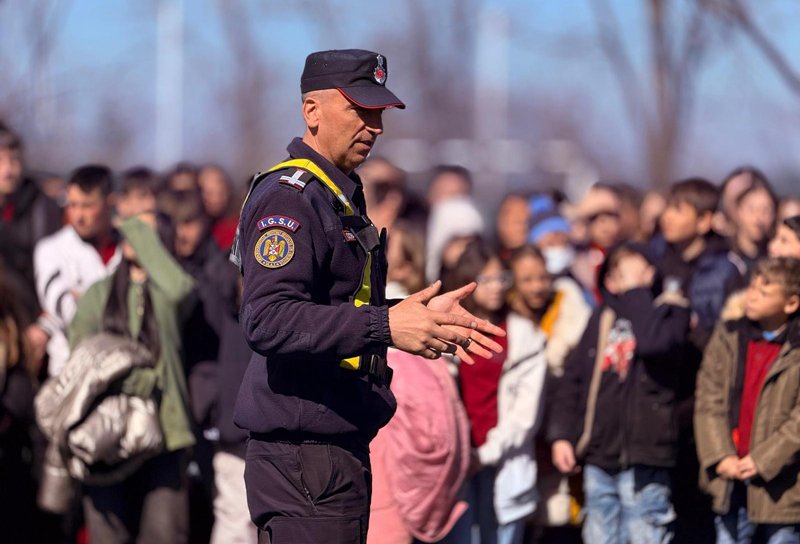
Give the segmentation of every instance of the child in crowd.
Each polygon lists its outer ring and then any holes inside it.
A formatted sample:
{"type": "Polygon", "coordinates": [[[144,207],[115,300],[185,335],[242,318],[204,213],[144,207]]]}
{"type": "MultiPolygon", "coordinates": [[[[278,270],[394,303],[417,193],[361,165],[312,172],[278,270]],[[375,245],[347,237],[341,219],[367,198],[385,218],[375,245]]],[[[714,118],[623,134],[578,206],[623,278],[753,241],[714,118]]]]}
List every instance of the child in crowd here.
{"type": "Polygon", "coordinates": [[[768,246],[768,252],[770,257],[792,257],[800,260],[800,215],[796,216],[788,217],[784,219],[779,223],[774,237],[770,242],[768,246]]]}
{"type": "Polygon", "coordinates": [[[777,209],[777,199],[767,181],[763,180],[754,183],[736,198],[736,231],[731,240],[732,253],[731,259],[737,266],[742,277],[747,278],[758,261],[767,255],[767,242],[773,234],[777,209]]]}
{"type": "Polygon", "coordinates": [[[689,299],[692,311],[692,328],[689,334],[690,348],[683,354],[678,383],[678,461],[675,473],[673,493],[678,514],[675,538],[679,541],[695,538],[702,543],[714,538],[713,513],[706,497],[697,489],[694,479],[698,466],[692,428],[692,410],[696,375],[704,349],[728,297],[741,286],[741,278],[736,267],[729,259],[729,250],[726,241],[712,230],[712,223],[720,198],[720,190],[705,179],[691,178],[673,184],[668,191],[666,208],[660,220],[661,236],[654,238],[651,244],[658,257],[659,268],[664,277],[664,282],[670,289],[679,290],[689,299]]]}
{"type": "Polygon", "coordinates": [[[528,237],[531,214],[527,196],[519,193],[510,193],[501,201],[496,218],[496,234],[501,259],[507,263],[513,251],[524,245],[528,237]]]}
{"type": "Polygon", "coordinates": [[[117,202],[117,212],[124,219],[141,213],[152,212],[156,210],[158,189],[158,178],[153,171],[145,167],[133,167],[124,172],[121,176],[121,184],[117,202]]]}
{"type": "Polygon", "coordinates": [[[745,317],[720,323],[708,345],[698,377],[695,424],[698,453],[701,463],[700,484],[712,497],[716,518],[717,542],[743,544],[757,541],[771,544],[800,542],[800,470],[798,436],[800,432],[800,329],[797,317],[800,306],[800,260],[782,257],[759,262],[746,293],[745,317]]]}
{"type": "MultiPolygon", "coordinates": [[[[195,444],[194,430],[182,357],[181,329],[183,318],[189,314],[187,305],[191,303],[194,283],[172,257],[156,233],[157,221],[155,214],[150,213],[129,218],[119,227],[123,238],[123,259],[114,274],[94,284],[79,300],[76,313],[70,326],[70,345],[73,350],[84,339],[103,331],[136,340],[149,350],[155,360],[154,368],[135,369],[121,385],[123,393],[144,398],[158,398],[159,418],[165,442],[165,451],[144,463],[135,473],[121,482],[106,486],[84,485],[86,518],[91,539],[98,542],[125,542],[139,539],[149,542],[184,542],[189,528],[185,471],[187,450],[195,444]]],[[[160,224],[161,237],[171,247],[172,228],[160,224]]]]}
{"type": "Polygon", "coordinates": [[[529,319],[540,329],[547,339],[545,351],[549,370],[553,375],[562,375],[565,359],[579,341],[592,311],[585,299],[579,286],[570,278],[566,276],[554,279],[546,268],[546,257],[532,245],[525,245],[515,251],[511,256],[510,265],[513,277],[513,290],[511,294],[511,305],[515,312],[529,319]]]}
{"type": "Polygon", "coordinates": [[[18,297],[7,279],[4,268],[0,265],[0,483],[0,525],[4,541],[11,542],[33,542],[39,534],[34,521],[36,484],[33,479],[31,428],[33,424],[34,372],[24,334],[24,323],[18,297]]]}
{"type": "Polygon", "coordinates": [[[547,365],[544,352],[544,335],[536,329],[531,321],[508,310],[505,303],[506,292],[511,285],[511,275],[503,267],[498,255],[481,242],[468,245],[451,274],[443,281],[443,285],[465,285],[474,281],[478,284],[471,296],[463,301],[464,307],[478,317],[491,321],[507,332],[507,336],[494,338],[505,350],[489,359],[473,355],[474,364],[459,363],[458,379],[465,408],[470,421],[475,473],[468,483],[469,508],[447,542],[467,542],[472,523],[479,525],[482,544],[491,543],[511,544],[521,542],[526,518],[534,512],[537,500],[536,491],[537,468],[534,453],[534,439],[539,423],[543,384],[547,365]]]}
{"type": "Polygon", "coordinates": [[[586,543],[630,543],[670,542],[675,514],[670,498],[670,468],[675,465],[677,428],[675,414],[676,367],[679,363],[689,326],[688,302],[676,292],[659,295],[655,268],[641,245],[626,244],[611,251],[601,271],[600,281],[604,291],[604,304],[594,313],[579,344],[567,362],[564,375],[556,387],[553,404],[559,408],[551,412],[548,428],[554,464],[564,474],[574,471],[577,463],[584,463],[585,516],[583,535],[586,543]]]}
{"type": "Polygon", "coordinates": [[[400,219],[395,222],[387,241],[387,256],[388,266],[386,295],[387,299],[405,298],[410,294],[418,291],[425,287],[424,264],[424,237],[422,233],[406,220],[400,219]]]}
{"type": "Polygon", "coordinates": [[[786,196],[780,200],[777,216],[777,223],[781,223],[789,217],[800,216],[800,197],[794,196],[786,196]]]}

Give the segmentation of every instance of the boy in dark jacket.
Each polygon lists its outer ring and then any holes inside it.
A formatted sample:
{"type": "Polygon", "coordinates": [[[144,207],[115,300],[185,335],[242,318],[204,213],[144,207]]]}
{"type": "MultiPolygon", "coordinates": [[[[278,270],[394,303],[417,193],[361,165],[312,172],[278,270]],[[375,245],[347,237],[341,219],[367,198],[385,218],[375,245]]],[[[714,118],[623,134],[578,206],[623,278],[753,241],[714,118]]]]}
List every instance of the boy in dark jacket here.
{"type": "Polygon", "coordinates": [[[604,292],[604,303],[593,315],[581,341],[567,363],[564,375],[556,387],[555,404],[547,435],[553,444],[553,462],[564,474],[573,471],[577,462],[584,462],[585,520],[583,535],[585,543],[669,542],[675,513],[670,501],[669,468],[675,465],[677,429],[675,415],[676,362],[680,360],[689,326],[688,302],[676,293],[666,293],[656,298],[655,268],[647,257],[644,248],[629,243],[612,251],[602,269],[600,277],[604,292]]]}
{"type": "Polygon", "coordinates": [[[720,189],[702,178],[692,178],[672,184],[667,195],[667,206],[660,219],[661,237],[654,240],[654,248],[665,285],[681,290],[689,300],[692,312],[690,343],[681,362],[677,390],[677,408],[679,425],[677,466],[674,471],[674,494],[678,517],[676,528],[676,541],[710,543],[714,538],[713,514],[707,499],[697,488],[695,482],[698,466],[692,428],[692,415],[696,375],[702,358],[702,354],[729,295],[743,286],[738,270],[729,257],[728,243],[712,231],[713,218],[720,199],[720,189]]]}
{"type": "Polygon", "coordinates": [[[698,376],[695,415],[695,432],[701,465],[700,484],[713,497],[716,516],[717,542],[746,544],[757,538],[769,544],[800,542],[800,442],[800,400],[797,395],[800,388],[800,261],[790,258],[775,258],[759,262],[745,296],[745,317],[723,322],[717,328],[709,344],[698,376]]]}

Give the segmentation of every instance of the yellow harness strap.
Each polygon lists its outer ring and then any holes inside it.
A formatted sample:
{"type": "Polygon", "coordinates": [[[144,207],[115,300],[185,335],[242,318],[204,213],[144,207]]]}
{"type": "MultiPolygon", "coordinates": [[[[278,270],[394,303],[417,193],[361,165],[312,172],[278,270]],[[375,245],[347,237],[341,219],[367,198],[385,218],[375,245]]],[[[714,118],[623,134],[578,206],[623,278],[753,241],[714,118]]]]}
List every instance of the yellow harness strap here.
{"type": "MultiPolygon", "coordinates": [[[[297,168],[310,172],[334,194],[344,207],[345,215],[350,216],[355,215],[354,209],[349,200],[338,186],[326,175],[324,171],[311,161],[307,159],[293,159],[278,164],[268,170],[266,174],[290,168],[297,168]]],[[[369,251],[361,276],[360,286],[353,299],[353,306],[360,307],[369,304],[371,297],[371,281],[372,255],[369,251]]],[[[341,360],[340,366],[350,370],[358,370],[362,368],[362,357],[358,355],[341,360]]]]}
{"type": "Polygon", "coordinates": [[[280,170],[290,168],[297,168],[305,170],[312,174],[331,190],[344,207],[346,215],[351,216],[355,214],[354,210],[350,202],[340,189],[318,166],[308,159],[293,159],[278,164],[266,172],[268,174],[280,170]]]}

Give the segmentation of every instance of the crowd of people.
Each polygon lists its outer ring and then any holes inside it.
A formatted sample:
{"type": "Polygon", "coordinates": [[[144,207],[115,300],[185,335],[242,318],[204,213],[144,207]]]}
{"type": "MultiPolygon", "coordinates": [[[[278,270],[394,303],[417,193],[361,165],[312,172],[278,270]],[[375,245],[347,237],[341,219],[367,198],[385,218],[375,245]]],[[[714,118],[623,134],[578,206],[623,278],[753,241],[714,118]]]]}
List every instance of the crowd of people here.
{"type": "MultiPolygon", "coordinates": [[[[800,197],[778,198],[764,173],[752,167],[736,168],[720,185],[695,177],[649,193],[623,183],[598,183],[573,203],[562,192],[541,187],[505,195],[493,218],[473,197],[472,174],[461,166],[439,165],[430,174],[424,197],[411,192],[402,166],[374,156],[359,168],[369,216],[377,228],[389,231],[387,299],[403,298],[440,279],[443,293],[477,283],[463,307],[506,332],[493,338],[503,351],[468,361],[449,354],[433,360],[390,349],[397,413],[371,444],[373,493],[369,543],[466,543],[583,542],[800,542],[800,197]]],[[[251,353],[238,321],[242,289],[239,270],[228,261],[242,200],[238,188],[220,166],[182,163],[164,174],[139,166],[117,173],[97,163],[78,167],[60,183],[30,178],[23,162],[23,141],[10,127],[0,124],[0,534],[3,542],[257,542],[243,480],[247,434],[233,423],[234,405],[251,353]]],[[[304,486],[325,488],[326,482],[303,482],[304,486]]]]}

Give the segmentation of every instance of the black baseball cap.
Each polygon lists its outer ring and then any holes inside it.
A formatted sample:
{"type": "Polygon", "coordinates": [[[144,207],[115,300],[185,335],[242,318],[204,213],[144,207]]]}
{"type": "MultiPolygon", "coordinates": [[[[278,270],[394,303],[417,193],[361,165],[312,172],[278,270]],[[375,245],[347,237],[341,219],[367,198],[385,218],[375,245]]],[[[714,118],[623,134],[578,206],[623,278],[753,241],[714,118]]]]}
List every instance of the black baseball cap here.
{"type": "Polygon", "coordinates": [[[388,72],[386,56],[373,52],[357,49],[331,50],[312,53],[307,57],[301,80],[301,92],[306,93],[311,91],[327,89],[336,89],[352,103],[362,108],[375,109],[394,107],[405,109],[405,104],[385,87],[388,72]]]}

